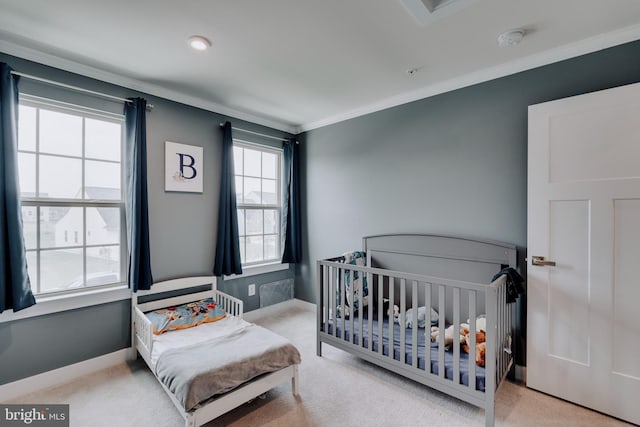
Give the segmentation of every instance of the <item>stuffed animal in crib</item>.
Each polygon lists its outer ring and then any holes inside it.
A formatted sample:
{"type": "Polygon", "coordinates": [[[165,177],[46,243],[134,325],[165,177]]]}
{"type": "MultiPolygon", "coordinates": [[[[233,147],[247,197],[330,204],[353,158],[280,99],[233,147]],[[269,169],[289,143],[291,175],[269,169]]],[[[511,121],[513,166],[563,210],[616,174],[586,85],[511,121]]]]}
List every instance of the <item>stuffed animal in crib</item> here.
{"type": "MultiPolygon", "coordinates": [[[[420,329],[426,327],[426,307],[422,306],[418,307],[417,314],[417,325],[420,329]]],[[[413,308],[411,308],[405,312],[405,328],[413,328],[413,308]]],[[[430,308],[430,324],[433,325],[437,324],[438,320],[438,313],[432,308],[430,308]]],[[[399,313],[395,320],[399,324],[399,313]]]]}
{"type": "MultiPolygon", "coordinates": [[[[485,330],[481,329],[476,331],[476,348],[475,357],[477,366],[485,367],[486,341],[486,334],[485,330]]],[[[470,339],[470,331],[467,327],[464,332],[464,341],[465,341],[462,345],[463,350],[468,353],[470,352],[470,345],[469,347],[470,339]]]]}
{"type": "Polygon", "coordinates": [[[390,307],[390,303],[389,299],[383,299],[383,313],[385,317],[393,317],[396,322],[399,317],[399,314],[400,310],[398,306],[394,304],[392,308],[390,307]]]}
{"type": "MultiPolygon", "coordinates": [[[[445,329],[444,338],[445,349],[449,349],[453,343],[454,339],[454,324],[445,329]]],[[[440,333],[439,329],[436,325],[431,328],[431,341],[434,342],[438,341],[440,333]]],[[[464,333],[464,328],[462,324],[458,332],[460,339],[461,344],[465,340],[464,333]]]]}

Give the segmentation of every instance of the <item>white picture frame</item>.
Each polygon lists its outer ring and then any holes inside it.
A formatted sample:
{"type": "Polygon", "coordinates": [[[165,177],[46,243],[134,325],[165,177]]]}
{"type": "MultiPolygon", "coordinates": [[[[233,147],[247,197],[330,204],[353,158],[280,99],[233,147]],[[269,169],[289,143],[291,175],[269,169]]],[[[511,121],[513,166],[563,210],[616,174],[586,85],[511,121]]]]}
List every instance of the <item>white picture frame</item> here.
{"type": "Polygon", "coordinates": [[[172,192],[184,192],[203,193],[203,176],[204,172],[203,155],[203,147],[177,143],[169,141],[165,141],[165,191],[172,192]]]}

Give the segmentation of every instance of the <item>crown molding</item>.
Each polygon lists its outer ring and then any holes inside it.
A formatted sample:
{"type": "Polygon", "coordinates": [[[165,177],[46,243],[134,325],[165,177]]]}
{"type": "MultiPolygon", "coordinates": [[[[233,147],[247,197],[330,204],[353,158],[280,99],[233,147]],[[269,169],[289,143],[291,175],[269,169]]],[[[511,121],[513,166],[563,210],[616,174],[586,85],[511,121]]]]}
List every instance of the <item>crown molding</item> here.
{"type": "Polygon", "coordinates": [[[506,76],[575,57],[640,39],[640,25],[633,25],[622,29],[581,40],[577,42],[571,43],[523,58],[481,70],[402,94],[395,96],[355,109],[319,120],[301,125],[296,130],[297,134],[337,123],[436,95],[506,76]]]}
{"type": "Polygon", "coordinates": [[[202,98],[186,95],[178,91],[171,90],[158,85],[148,83],[90,66],[10,41],[0,39],[0,51],[7,54],[91,78],[170,100],[224,115],[293,134],[296,132],[296,127],[274,120],[258,116],[215,103],[202,98]]]}

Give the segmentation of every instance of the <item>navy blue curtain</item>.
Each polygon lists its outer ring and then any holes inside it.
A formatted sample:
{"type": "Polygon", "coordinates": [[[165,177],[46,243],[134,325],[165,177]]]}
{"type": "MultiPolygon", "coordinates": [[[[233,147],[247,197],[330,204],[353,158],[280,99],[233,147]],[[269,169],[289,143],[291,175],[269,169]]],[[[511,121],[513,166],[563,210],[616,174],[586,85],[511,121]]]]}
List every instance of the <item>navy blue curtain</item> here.
{"type": "Polygon", "coordinates": [[[153,282],[150,259],[148,211],[147,176],[146,123],[146,100],[138,97],[125,103],[125,153],[126,187],[125,202],[129,264],[128,269],[129,285],[133,292],[140,290],[149,290],[153,282]]]}
{"type": "Polygon", "coordinates": [[[282,263],[296,263],[301,262],[302,258],[301,223],[299,156],[299,144],[293,139],[284,144],[284,168],[285,188],[283,212],[282,225],[282,230],[284,230],[283,243],[283,250],[282,263]]]}
{"type": "Polygon", "coordinates": [[[218,225],[214,271],[214,275],[218,276],[236,274],[242,274],[242,268],[240,252],[236,200],[232,132],[231,123],[227,121],[223,127],[223,144],[222,157],[221,180],[219,204],[218,225]]]}
{"type": "Polygon", "coordinates": [[[35,304],[35,299],[32,292],[28,274],[25,247],[23,235],[21,208],[18,175],[18,138],[17,134],[18,124],[18,76],[11,75],[11,69],[6,63],[0,63],[0,247],[0,313],[8,309],[19,311],[35,304]]]}

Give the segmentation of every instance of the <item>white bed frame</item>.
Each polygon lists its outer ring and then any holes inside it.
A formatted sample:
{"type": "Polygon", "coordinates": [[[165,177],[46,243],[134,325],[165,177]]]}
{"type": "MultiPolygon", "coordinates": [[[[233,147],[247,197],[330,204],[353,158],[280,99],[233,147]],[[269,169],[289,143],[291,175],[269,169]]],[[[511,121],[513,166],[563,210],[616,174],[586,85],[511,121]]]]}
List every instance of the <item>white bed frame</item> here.
{"type": "MultiPolygon", "coordinates": [[[[137,292],[132,295],[132,344],[133,350],[138,352],[151,369],[151,357],[153,346],[153,338],[151,322],[143,313],[153,310],[200,300],[204,298],[213,297],[226,311],[230,315],[242,318],[243,314],[243,302],[216,289],[216,276],[201,276],[176,279],[155,283],[150,290],[137,292]],[[205,291],[189,293],[184,295],[171,297],[163,297],[162,293],[169,293],[202,286],[211,287],[205,291]],[[139,297],[157,296],[152,301],[139,303],[139,297]]],[[[298,365],[293,365],[259,377],[246,383],[187,412],[173,394],[162,382],[158,380],[184,419],[186,427],[200,426],[262,394],[286,381],[291,380],[293,395],[298,396],[298,365]]]]}
{"type": "MultiPolygon", "coordinates": [[[[413,234],[372,235],[363,239],[363,249],[366,253],[367,262],[365,267],[341,263],[337,258],[318,261],[317,355],[322,356],[322,343],[334,346],[403,376],[484,409],[486,426],[494,426],[495,394],[514,363],[511,347],[513,335],[513,304],[506,304],[507,286],[504,275],[489,283],[490,279],[505,266],[516,268],[516,247],[508,244],[448,236],[413,234]],[[437,375],[430,370],[430,351],[425,352],[427,370],[419,369],[417,359],[417,345],[412,348],[412,364],[406,363],[405,344],[409,333],[413,343],[417,342],[418,327],[408,331],[400,327],[400,361],[394,359],[392,350],[383,355],[382,335],[382,322],[378,323],[378,350],[374,351],[372,329],[373,310],[383,313],[383,297],[389,299],[391,306],[398,304],[400,323],[404,325],[408,308],[426,307],[427,314],[432,306],[440,313],[438,327],[443,330],[448,322],[458,329],[461,323],[470,317],[470,361],[475,361],[476,314],[486,313],[486,343],[485,392],[476,390],[476,364],[470,363],[468,385],[460,384],[460,337],[454,333],[453,352],[453,380],[446,378],[444,366],[445,355],[444,334],[439,335],[438,358],[440,368],[437,375]],[[347,272],[353,276],[357,272],[367,278],[370,304],[364,307],[368,315],[368,346],[363,343],[363,321],[359,321],[358,340],[344,336],[345,327],[354,332],[354,316],[334,318],[337,307],[346,305],[344,291],[338,301],[336,294],[338,283],[344,283],[347,272]]],[[[356,290],[352,285],[349,290],[351,301],[363,292],[361,280],[356,290]]],[[[425,341],[430,342],[430,328],[420,329],[420,334],[428,334],[425,341]]],[[[413,310],[413,325],[417,324],[417,310],[413,310]]],[[[393,327],[388,341],[393,342],[393,327]]]]}

